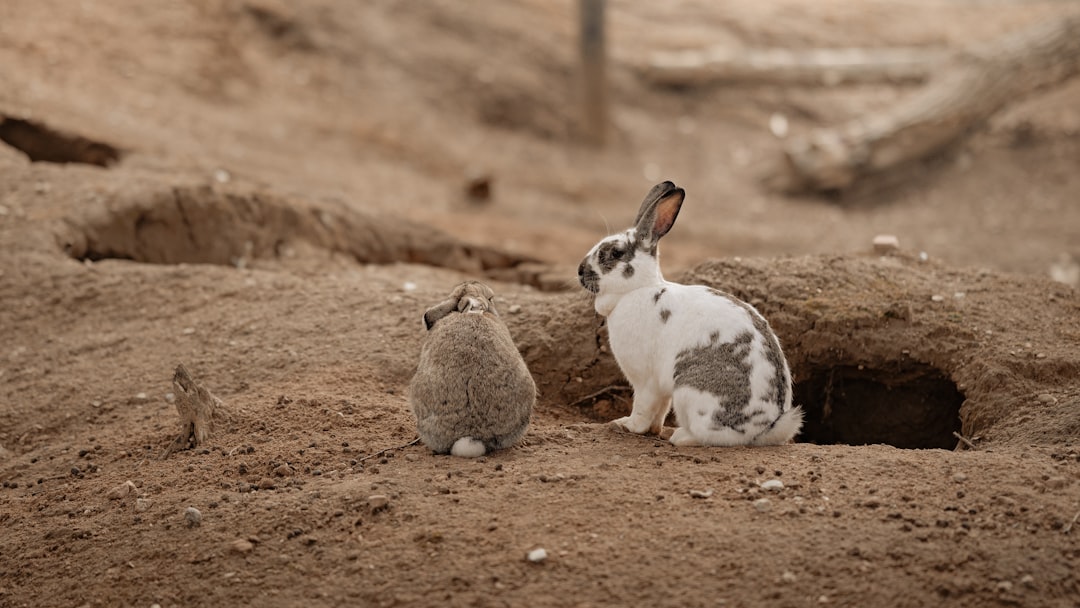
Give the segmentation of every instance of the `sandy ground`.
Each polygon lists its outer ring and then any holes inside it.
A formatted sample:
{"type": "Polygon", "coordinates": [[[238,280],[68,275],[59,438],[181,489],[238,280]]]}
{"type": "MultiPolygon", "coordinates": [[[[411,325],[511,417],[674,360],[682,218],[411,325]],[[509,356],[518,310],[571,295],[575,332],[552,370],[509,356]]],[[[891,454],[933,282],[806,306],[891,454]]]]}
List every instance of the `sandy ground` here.
{"type": "Polygon", "coordinates": [[[612,130],[603,150],[581,145],[574,96],[574,3],[527,0],[505,3],[194,0],[179,2],[7,0],[0,8],[0,263],[0,606],[436,605],[925,606],[1080,606],[1080,298],[1068,281],[1080,256],[1080,86],[1076,82],[1013,105],[951,153],[907,170],[904,179],[853,198],[788,198],[762,188],[758,178],[778,149],[768,119],[782,113],[795,133],[872,111],[911,93],[912,86],[650,88],[635,70],[651,51],[705,45],[960,47],[1067,11],[1061,2],[785,2],[749,4],[610,2],[612,130]],[[644,191],[657,179],[673,179],[689,192],[678,223],[662,246],[666,274],[728,290],[761,309],[782,339],[809,422],[799,443],[770,449],[675,448],[663,440],[619,433],[605,423],[628,409],[629,390],[605,346],[605,329],[573,276],[577,261],[599,237],[628,225],[644,191]],[[423,338],[419,315],[465,277],[487,280],[541,393],[524,444],[474,460],[435,456],[418,444],[406,394],[423,338]],[[209,444],[161,457],[179,430],[171,375],[180,362],[225,403],[209,444]],[[9,139],[84,160],[119,158],[110,164],[33,162],[9,139]],[[900,251],[879,257],[869,244],[881,232],[899,236],[900,251]]]}

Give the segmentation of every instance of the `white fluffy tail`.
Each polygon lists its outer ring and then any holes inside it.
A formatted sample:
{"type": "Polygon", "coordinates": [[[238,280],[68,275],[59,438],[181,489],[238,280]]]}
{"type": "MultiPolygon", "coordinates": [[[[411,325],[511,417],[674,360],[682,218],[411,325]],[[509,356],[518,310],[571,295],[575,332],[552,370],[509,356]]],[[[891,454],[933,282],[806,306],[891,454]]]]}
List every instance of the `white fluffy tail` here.
{"type": "Polygon", "coordinates": [[[794,407],[784,412],[776,421],[771,428],[754,439],[753,445],[781,445],[789,442],[797,435],[801,428],[803,423],[803,410],[799,407],[794,407]]]}
{"type": "Polygon", "coordinates": [[[473,458],[483,456],[486,452],[486,447],[482,442],[471,437],[463,437],[455,441],[451,449],[451,454],[458,457],[473,458]]]}

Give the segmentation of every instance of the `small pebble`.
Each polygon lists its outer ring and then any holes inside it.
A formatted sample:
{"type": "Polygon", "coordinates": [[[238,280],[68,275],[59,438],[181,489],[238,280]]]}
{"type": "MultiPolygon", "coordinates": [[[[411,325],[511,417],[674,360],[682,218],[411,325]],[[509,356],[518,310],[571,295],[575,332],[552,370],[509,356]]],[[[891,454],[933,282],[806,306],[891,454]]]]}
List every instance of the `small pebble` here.
{"type": "Polygon", "coordinates": [[[547,551],[543,548],[538,548],[528,552],[527,557],[528,561],[535,563],[540,563],[547,559],[548,555],[547,551]]]}
{"type": "Polygon", "coordinates": [[[958,483],[962,483],[968,479],[967,475],[963,473],[957,473],[953,475],[953,480],[958,483]]]}
{"type": "Polygon", "coordinates": [[[274,471],[275,475],[282,477],[290,475],[292,473],[292,469],[286,464],[282,464],[275,468],[274,471]]]}
{"type": "Polygon", "coordinates": [[[694,498],[706,499],[712,496],[715,490],[712,489],[708,489],[704,491],[698,490],[690,490],[689,495],[694,498]]]}
{"type": "Polygon", "coordinates": [[[522,308],[520,305],[516,304],[512,305],[508,308],[509,315],[510,314],[518,314],[521,312],[522,308]]]}
{"type": "Polygon", "coordinates": [[[189,527],[193,527],[201,525],[201,518],[202,520],[201,512],[197,509],[193,507],[187,507],[184,512],[184,517],[189,527]]]}
{"type": "Polygon", "coordinates": [[[1052,395],[1048,394],[1040,394],[1038,397],[1038,401],[1045,404],[1051,403],[1055,403],[1057,401],[1052,395]]]}
{"type": "Polygon", "coordinates": [[[108,499],[113,500],[119,500],[124,498],[138,489],[133,482],[129,480],[122,484],[111,489],[107,494],[108,499]]]}
{"type": "Polygon", "coordinates": [[[191,335],[195,333],[195,329],[191,327],[187,327],[182,330],[182,334],[187,335],[191,335]]]}
{"type": "Polygon", "coordinates": [[[258,488],[264,490],[275,489],[276,485],[273,479],[266,477],[262,478],[258,484],[258,488]]]}
{"type": "Polygon", "coordinates": [[[1069,480],[1065,477],[1058,476],[1052,477],[1046,480],[1046,487],[1050,489],[1061,489],[1065,487],[1069,484],[1069,480]]]}
{"type": "Polygon", "coordinates": [[[245,555],[252,552],[254,548],[254,544],[245,539],[237,539],[229,543],[229,549],[234,552],[245,555]]]}
{"type": "Polygon", "coordinates": [[[763,513],[769,511],[771,508],[771,501],[766,498],[761,498],[753,501],[753,505],[756,511],[763,513]]]}
{"type": "Polygon", "coordinates": [[[152,506],[153,502],[152,500],[143,498],[136,498],[135,509],[138,512],[145,512],[152,506]]]}
{"type": "Polygon", "coordinates": [[[944,301],[944,296],[936,294],[935,294],[931,296],[931,300],[934,302],[940,302],[944,301]]]}
{"type": "Polygon", "coordinates": [[[786,583],[792,583],[797,580],[797,576],[790,571],[784,571],[781,576],[781,580],[786,583]]]}
{"type": "Polygon", "coordinates": [[[389,499],[386,495],[378,494],[368,496],[367,501],[368,505],[372,513],[378,512],[385,509],[389,506],[389,499]]]}
{"type": "Polygon", "coordinates": [[[768,491],[779,491],[783,489],[784,485],[782,481],[778,479],[770,479],[760,484],[760,489],[768,491]]]}
{"type": "Polygon", "coordinates": [[[873,237],[873,247],[875,252],[881,255],[892,253],[899,249],[899,240],[895,235],[887,234],[881,234],[873,237]]]}

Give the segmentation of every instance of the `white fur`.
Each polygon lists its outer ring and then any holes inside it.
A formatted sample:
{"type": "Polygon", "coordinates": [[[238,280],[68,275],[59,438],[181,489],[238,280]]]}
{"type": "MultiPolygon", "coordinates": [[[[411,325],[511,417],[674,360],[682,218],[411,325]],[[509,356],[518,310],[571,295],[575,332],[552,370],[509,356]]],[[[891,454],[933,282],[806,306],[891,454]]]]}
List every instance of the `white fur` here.
{"type": "Polygon", "coordinates": [[[663,279],[657,257],[648,255],[641,243],[629,264],[635,269],[628,278],[623,271],[627,262],[621,261],[608,273],[603,273],[597,256],[602,244],[619,241],[631,247],[641,231],[632,229],[599,242],[582,261],[582,270],[589,268],[599,276],[595,305],[596,312],[606,317],[611,351],[635,391],[631,415],[614,421],[616,425],[634,433],[661,432],[666,415],[673,407],[679,426],[669,440],[679,446],[777,445],[789,442],[802,426],[802,410],[792,407],[790,372],[785,361],[780,369],[775,369],[764,353],[769,336],[762,335],[753,323],[759,313],[747,304],[719,296],[704,286],[673,283],[663,279]],[[742,433],[729,427],[714,428],[713,414],[723,406],[724,397],[685,386],[674,388],[677,355],[687,350],[709,344],[711,334],[718,334],[719,342],[728,343],[746,331],[753,335],[748,352],[750,400],[743,412],[758,412],[742,433]],[[788,386],[783,404],[771,401],[777,373],[788,386]],[[662,309],[671,313],[666,322],[659,316],[662,309]],[[655,296],[663,289],[658,301],[655,296]]]}
{"type": "Polygon", "coordinates": [[[451,449],[451,454],[458,457],[473,458],[483,456],[486,452],[486,447],[482,442],[471,437],[463,437],[456,440],[451,449]]]}

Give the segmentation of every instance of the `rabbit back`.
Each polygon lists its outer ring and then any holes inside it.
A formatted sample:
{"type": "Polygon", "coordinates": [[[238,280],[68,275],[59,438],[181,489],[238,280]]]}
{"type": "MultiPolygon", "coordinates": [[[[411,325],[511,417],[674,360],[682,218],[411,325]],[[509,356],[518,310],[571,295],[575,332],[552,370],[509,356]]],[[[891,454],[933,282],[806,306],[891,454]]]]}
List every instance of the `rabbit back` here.
{"type": "Polygon", "coordinates": [[[422,441],[436,453],[448,453],[459,439],[469,437],[484,444],[489,451],[514,445],[524,435],[529,423],[536,396],[535,384],[506,327],[492,313],[476,314],[453,313],[438,321],[429,333],[422,349],[417,371],[410,385],[410,401],[422,441]]]}
{"type": "Polygon", "coordinates": [[[708,445],[737,445],[786,442],[797,432],[802,413],[792,409],[791,375],[777,337],[763,317],[751,305],[712,288],[666,282],[661,286],[638,290],[622,297],[608,318],[610,342],[614,356],[636,392],[642,386],[661,395],[670,395],[678,423],[700,443],[708,445]]]}

